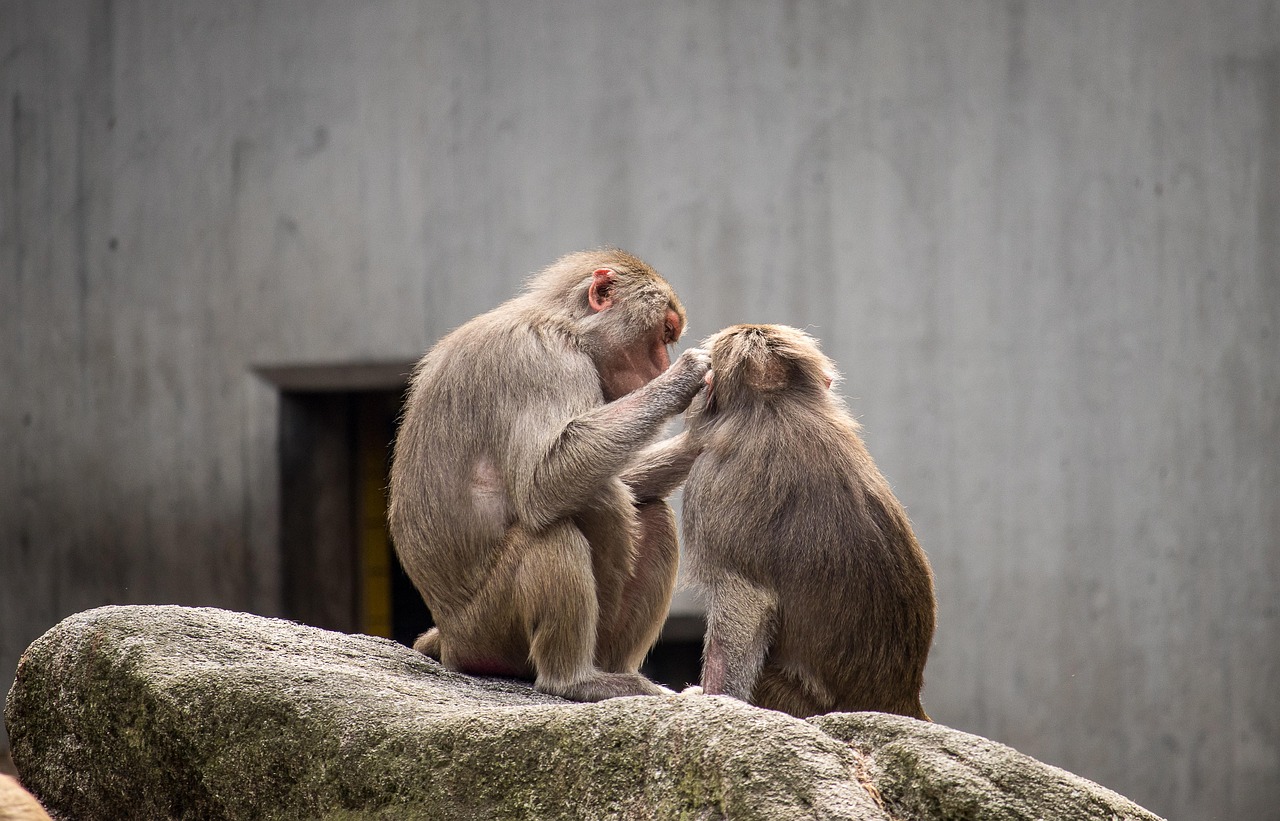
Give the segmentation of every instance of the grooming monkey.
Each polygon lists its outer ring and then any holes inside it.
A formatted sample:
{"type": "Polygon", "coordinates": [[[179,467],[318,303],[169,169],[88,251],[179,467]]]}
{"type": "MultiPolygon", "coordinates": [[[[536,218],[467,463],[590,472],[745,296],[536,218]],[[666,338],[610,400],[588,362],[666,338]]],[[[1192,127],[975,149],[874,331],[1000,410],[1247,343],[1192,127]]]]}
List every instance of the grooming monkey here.
{"type": "Polygon", "coordinates": [[[706,601],[708,623],[704,646],[703,693],[727,695],[802,717],[833,711],[882,711],[927,719],[920,700],[925,665],[936,621],[931,569],[906,516],[858,435],[859,426],[830,387],[837,370],[809,335],[786,326],[742,325],[723,330],[702,343],[710,352],[709,392],[688,411],[688,433],[699,452],[684,487],[683,532],[691,579],[706,601]]]}
{"type": "Polygon", "coordinates": [[[434,615],[437,627],[420,636],[414,647],[457,671],[533,679],[538,690],[581,701],[665,692],[637,672],[665,620],[675,581],[678,547],[675,519],[664,499],[686,476],[693,458],[684,435],[649,446],[669,418],[685,409],[702,386],[709,362],[704,351],[688,350],[671,365],[668,350],[685,329],[685,313],[669,283],[639,258],[613,249],[569,254],[533,277],[522,294],[441,338],[415,368],[395,446],[391,476],[389,522],[399,560],[434,615]]]}

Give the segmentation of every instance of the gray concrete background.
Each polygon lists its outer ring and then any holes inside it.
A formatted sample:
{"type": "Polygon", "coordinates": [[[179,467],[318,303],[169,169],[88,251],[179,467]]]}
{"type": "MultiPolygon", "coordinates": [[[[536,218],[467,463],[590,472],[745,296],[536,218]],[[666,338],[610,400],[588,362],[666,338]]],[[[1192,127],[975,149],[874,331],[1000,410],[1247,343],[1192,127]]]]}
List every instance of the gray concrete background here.
{"type": "Polygon", "coordinates": [[[275,393],[252,366],[413,358],[450,327],[510,296],[523,276],[568,250],[610,242],[637,252],[663,271],[686,299],[693,340],[735,321],[786,322],[811,329],[841,366],[870,448],[910,513],[936,571],[941,617],[924,700],[937,721],[988,736],[1104,783],[1171,819],[1280,818],[1280,26],[1277,2],[540,2],[2,2],[0,19],[0,685],[6,689],[21,649],[65,614],[111,601],[207,604],[271,613],[280,609],[275,393]]]}

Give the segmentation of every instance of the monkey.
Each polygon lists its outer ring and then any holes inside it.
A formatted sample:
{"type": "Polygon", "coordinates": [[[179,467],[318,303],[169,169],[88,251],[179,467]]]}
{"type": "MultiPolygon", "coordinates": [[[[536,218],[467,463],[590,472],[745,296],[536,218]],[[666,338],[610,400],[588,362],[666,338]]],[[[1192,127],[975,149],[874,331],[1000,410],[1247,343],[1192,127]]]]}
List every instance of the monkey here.
{"type": "Polygon", "coordinates": [[[609,248],[566,255],[530,278],[520,295],[458,327],[438,341],[415,366],[393,448],[388,517],[394,548],[407,574],[433,614],[436,626],[419,637],[413,647],[458,672],[533,680],[536,690],[578,701],[669,693],[639,673],[639,666],[659,635],[676,582],[678,527],[665,497],[684,479],[694,459],[686,436],[655,442],[670,418],[684,410],[702,386],[710,360],[701,349],[687,350],[672,363],[669,350],[685,331],[686,312],[671,286],[651,266],[625,251],[609,248]]]}
{"type": "Polygon", "coordinates": [[[44,810],[40,803],[14,778],[4,773],[0,773],[0,819],[7,821],[49,821],[50,817],[44,810]]]}
{"type": "Polygon", "coordinates": [[[722,694],[801,718],[833,711],[881,711],[928,720],[921,701],[923,673],[935,626],[936,610],[932,570],[904,511],[858,435],[860,426],[831,387],[840,375],[810,335],[791,327],[772,325],[739,325],[723,330],[700,343],[710,354],[709,388],[686,413],[687,445],[697,455],[685,483],[682,512],[683,539],[691,586],[703,597],[707,610],[701,692],[722,694]]]}

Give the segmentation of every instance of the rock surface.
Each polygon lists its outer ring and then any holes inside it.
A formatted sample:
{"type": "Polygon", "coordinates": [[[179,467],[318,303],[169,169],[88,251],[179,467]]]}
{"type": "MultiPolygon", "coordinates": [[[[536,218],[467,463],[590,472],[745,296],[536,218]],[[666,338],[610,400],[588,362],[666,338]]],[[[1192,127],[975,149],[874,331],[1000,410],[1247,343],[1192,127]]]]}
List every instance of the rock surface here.
{"type": "Polygon", "coordinates": [[[21,660],[5,713],[15,762],[25,784],[57,819],[433,818],[748,819],[1155,819],[1153,815],[1109,790],[982,738],[911,719],[872,713],[836,714],[803,721],[719,697],[626,698],[585,706],[537,693],[522,684],[460,676],[389,640],[334,633],[278,620],[212,609],[131,606],[99,608],[67,618],[31,645],[21,660]]]}

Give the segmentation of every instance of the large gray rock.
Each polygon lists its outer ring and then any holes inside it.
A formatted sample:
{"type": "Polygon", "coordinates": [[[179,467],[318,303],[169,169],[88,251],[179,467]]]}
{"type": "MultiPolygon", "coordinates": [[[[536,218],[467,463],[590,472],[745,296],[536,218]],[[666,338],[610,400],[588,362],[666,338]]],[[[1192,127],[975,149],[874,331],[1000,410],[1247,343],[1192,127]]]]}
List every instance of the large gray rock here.
{"type": "Polygon", "coordinates": [[[288,622],[217,610],[174,607],[104,607],[67,618],[31,645],[19,665],[5,713],[14,759],[25,784],[58,819],[440,818],[1029,819],[1155,819],[1153,815],[1113,792],[984,739],[907,718],[870,713],[829,715],[806,722],[723,698],[692,696],[618,699],[594,705],[572,704],[514,683],[460,676],[389,640],[328,632],[288,622]]]}

